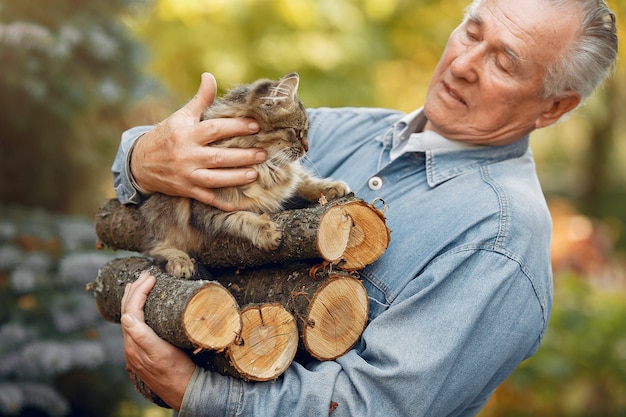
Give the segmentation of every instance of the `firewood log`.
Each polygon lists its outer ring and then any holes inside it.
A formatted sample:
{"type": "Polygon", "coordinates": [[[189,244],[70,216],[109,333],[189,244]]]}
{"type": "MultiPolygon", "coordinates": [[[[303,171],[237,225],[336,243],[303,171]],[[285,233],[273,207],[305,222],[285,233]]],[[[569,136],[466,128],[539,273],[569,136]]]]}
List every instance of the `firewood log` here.
{"type": "Polygon", "coordinates": [[[160,337],[178,347],[185,349],[201,349],[223,350],[234,341],[236,336],[240,334],[242,325],[238,305],[232,294],[218,282],[203,280],[181,280],[171,277],[146,258],[133,257],[111,261],[101,268],[95,282],[88,284],[87,289],[93,292],[98,310],[105,320],[119,323],[121,316],[121,301],[127,284],[135,281],[140,275],[142,271],[146,270],[156,277],[157,281],[152,291],[148,294],[144,309],[145,321],[160,337]]]}
{"type": "Polygon", "coordinates": [[[318,360],[332,360],[344,354],[355,345],[364,329],[367,321],[369,307],[366,290],[360,280],[355,278],[355,274],[344,271],[334,271],[318,267],[311,263],[302,261],[247,269],[214,271],[212,278],[226,287],[241,306],[262,303],[279,303],[292,313],[296,319],[301,339],[301,347],[318,360]]]}
{"type": "MultiPolygon", "coordinates": [[[[247,328],[242,328],[242,319],[232,318],[237,305],[259,309],[259,305],[271,310],[268,306],[279,305],[293,316],[297,347],[300,335],[300,347],[319,360],[332,360],[346,353],[358,340],[366,325],[368,312],[368,301],[366,292],[361,282],[345,271],[329,271],[313,268],[311,263],[300,262],[277,266],[252,268],[248,270],[212,270],[211,281],[178,280],[166,274],[147,258],[132,257],[111,261],[102,268],[95,282],[87,286],[94,293],[98,309],[105,320],[119,322],[121,299],[125,285],[136,280],[143,270],[147,270],[157,278],[157,282],[147,298],[145,309],[146,322],[163,338],[176,346],[190,350],[227,350],[226,355],[232,359],[234,354],[243,350],[242,346],[255,330],[251,330],[251,321],[247,320],[247,328]],[[228,307],[215,308],[215,304],[228,307]]],[[[265,379],[269,374],[265,372],[249,373],[242,378],[254,380],[265,379]]],[[[246,369],[239,358],[235,368],[246,369]]],[[[284,358],[292,354],[279,352],[275,356],[284,358]]],[[[284,342],[280,347],[291,352],[292,347],[286,347],[284,342]]]]}
{"type": "Polygon", "coordinates": [[[223,355],[216,355],[212,367],[221,373],[245,380],[262,381],[275,380],[287,369],[292,362],[297,352],[298,346],[298,330],[295,319],[291,313],[278,303],[267,303],[259,305],[250,305],[241,310],[242,324],[242,331],[238,338],[226,350],[223,355]]]}
{"type": "MultiPolygon", "coordinates": [[[[376,208],[351,195],[346,197],[308,207],[282,211],[270,215],[271,219],[277,223],[283,232],[283,240],[278,250],[266,251],[257,248],[246,240],[223,236],[206,241],[201,252],[189,254],[198,261],[211,267],[247,267],[294,260],[313,259],[321,259],[334,264],[336,268],[347,270],[358,270],[378,259],[386,249],[389,243],[390,233],[385,224],[384,215],[376,208]]],[[[98,246],[135,251],[140,251],[146,229],[137,207],[133,205],[121,205],[117,200],[113,199],[106,202],[97,212],[95,218],[95,228],[99,239],[98,246]]]]}

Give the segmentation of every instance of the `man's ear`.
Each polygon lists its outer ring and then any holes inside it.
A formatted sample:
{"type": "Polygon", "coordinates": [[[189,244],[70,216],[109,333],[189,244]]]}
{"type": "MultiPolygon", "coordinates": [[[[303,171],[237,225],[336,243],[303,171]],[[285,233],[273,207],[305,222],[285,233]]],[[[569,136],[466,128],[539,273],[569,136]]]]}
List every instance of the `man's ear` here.
{"type": "Polygon", "coordinates": [[[546,127],[555,123],[563,116],[577,107],[581,100],[581,96],[576,92],[570,91],[558,97],[549,98],[545,110],[535,122],[535,126],[537,129],[546,127]]]}

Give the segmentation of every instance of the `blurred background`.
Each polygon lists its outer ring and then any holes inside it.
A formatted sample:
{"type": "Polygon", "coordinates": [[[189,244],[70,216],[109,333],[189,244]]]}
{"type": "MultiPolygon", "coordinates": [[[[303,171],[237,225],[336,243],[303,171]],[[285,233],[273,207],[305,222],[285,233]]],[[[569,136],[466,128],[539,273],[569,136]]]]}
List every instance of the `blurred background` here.
{"type": "MultiPolygon", "coordinates": [[[[295,70],[301,74],[300,97],[307,106],[377,106],[410,111],[421,106],[430,77],[451,30],[460,22],[467,0],[86,0],[79,2],[71,0],[0,0],[0,347],[0,416],[149,416],[168,415],[135,395],[126,377],[118,325],[103,322],[84,286],[94,279],[100,266],[119,254],[95,250],[92,221],[96,208],[113,195],[110,168],[122,131],[132,126],[159,122],[195,94],[202,71],[213,72],[221,90],[262,77],[275,78],[295,70]]],[[[554,220],[553,261],[555,276],[555,307],[549,330],[537,355],[522,365],[498,391],[480,416],[626,416],[626,265],[624,260],[626,208],[626,67],[618,65],[615,75],[586,104],[558,125],[533,134],[531,143],[554,220]]],[[[626,21],[626,1],[608,0],[616,14],[622,40],[626,21]]]]}

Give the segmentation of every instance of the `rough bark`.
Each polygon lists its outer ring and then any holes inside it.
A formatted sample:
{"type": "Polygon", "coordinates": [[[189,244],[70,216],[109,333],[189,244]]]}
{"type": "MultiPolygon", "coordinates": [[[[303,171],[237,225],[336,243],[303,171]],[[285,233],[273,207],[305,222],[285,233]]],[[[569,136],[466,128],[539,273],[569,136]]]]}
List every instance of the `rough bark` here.
{"type": "MultiPolygon", "coordinates": [[[[273,251],[264,251],[257,248],[247,241],[224,236],[205,242],[203,249],[200,253],[189,254],[200,262],[211,267],[247,267],[294,260],[313,259],[323,259],[334,264],[338,268],[349,270],[358,270],[378,259],[387,248],[389,241],[389,231],[385,224],[384,215],[374,207],[353,196],[350,196],[310,207],[283,211],[270,216],[279,226],[283,232],[283,240],[279,248],[273,251]]],[[[95,218],[95,226],[99,239],[99,246],[105,245],[115,249],[124,249],[139,252],[146,228],[136,206],[121,205],[117,200],[113,199],[106,202],[97,212],[95,218]]]]}
{"type": "Polygon", "coordinates": [[[153,289],[148,295],[145,305],[145,321],[163,339],[183,349],[203,349],[222,350],[232,343],[241,330],[241,320],[237,303],[229,291],[217,282],[204,280],[194,281],[176,279],[168,275],[146,258],[133,257],[125,259],[118,259],[111,261],[101,268],[95,282],[89,284],[87,289],[93,292],[98,310],[104,319],[113,322],[119,322],[121,314],[121,301],[126,285],[136,280],[144,269],[156,277],[157,281],[153,289]]]}
{"type": "MultiPolygon", "coordinates": [[[[210,280],[192,281],[175,279],[166,274],[146,258],[133,257],[111,261],[101,269],[96,281],[88,286],[93,291],[100,314],[107,320],[119,323],[121,298],[126,284],[138,278],[142,271],[147,270],[157,277],[157,283],[148,296],[145,308],[146,321],[162,338],[183,349],[224,350],[244,334],[237,306],[280,305],[294,316],[302,347],[312,356],[320,360],[332,360],[347,352],[358,340],[366,324],[368,313],[367,294],[361,282],[351,273],[343,271],[329,271],[325,268],[306,262],[297,262],[276,266],[237,270],[218,269],[211,271],[210,280]]],[[[245,379],[256,379],[254,374],[245,379]]]]}
{"type": "MultiPolygon", "coordinates": [[[[198,281],[177,279],[168,275],[147,258],[133,257],[111,261],[101,269],[95,282],[88,284],[87,289],[93,292],[99,312],[108,321],[119,322],[122,296],[126,285],[136,280],[144,270],[158,278],[155,287],[148,295],[144,309],[146,322],[160,337],[185,350],[193,361],[200,366],[245,380],[258,381],[274,380],[284,372],[300,351],[320,360],[336,359],[354,346],[364,329],[368,314],[368,301],[366,291],[354,272],[332,271],[331,264],[316,265],[311,262],[298,262],[247,269],[201,269],[199,273],[208,279],[198,281]],[[238,305],[247,306],[239,312],[238,305]]],[[[130,379],[138,392],[156,405],[168,406],[133,373],[129,372],[130,379]]]]}

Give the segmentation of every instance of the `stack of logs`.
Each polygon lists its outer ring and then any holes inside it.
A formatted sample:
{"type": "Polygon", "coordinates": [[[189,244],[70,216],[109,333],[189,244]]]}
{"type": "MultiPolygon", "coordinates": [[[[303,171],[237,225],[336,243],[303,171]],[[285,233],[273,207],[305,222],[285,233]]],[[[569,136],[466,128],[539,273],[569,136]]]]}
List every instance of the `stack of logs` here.
{"type": "MultiPolygon", "coordinates": [[[[358,277],[358,270],[378,259],[387,248],[390,236],[382,212],[372,205],[350,196],[309,207],[287,210],[269,216],[283,229],[283,241],[277,250],[268,252],[260,250],[245,241],[226,237],[206,242],[201,253],[189,254],[197,260],[198,271],[194,280],[177,279],[169,275],[147,258],[135,257],[112,260],[101,269],[95,282],[88,285],[95,297],[99,312],[105,320],[119,323],[121,300],[126,284],[134,281],[147,269],[157,280],[145,303],[145,321],[163,339],[187,351],[195,362],[206,368],[246,380],[263,381],[275,379],[286,370],[296,356],[305,355],[322,361],[336,359],[355,345],[366,325],[368,313],[368,300],[366,292],[358,277]]],[[[138,251],[145,232],[139,212],[135,206],[125,206],[114,200],[108,200],[97,212],[95,222],[100,247],[138,251]]],[[[152,401],[159,404],[159,400],[135,379],[135,387],[152,401]]]]}

